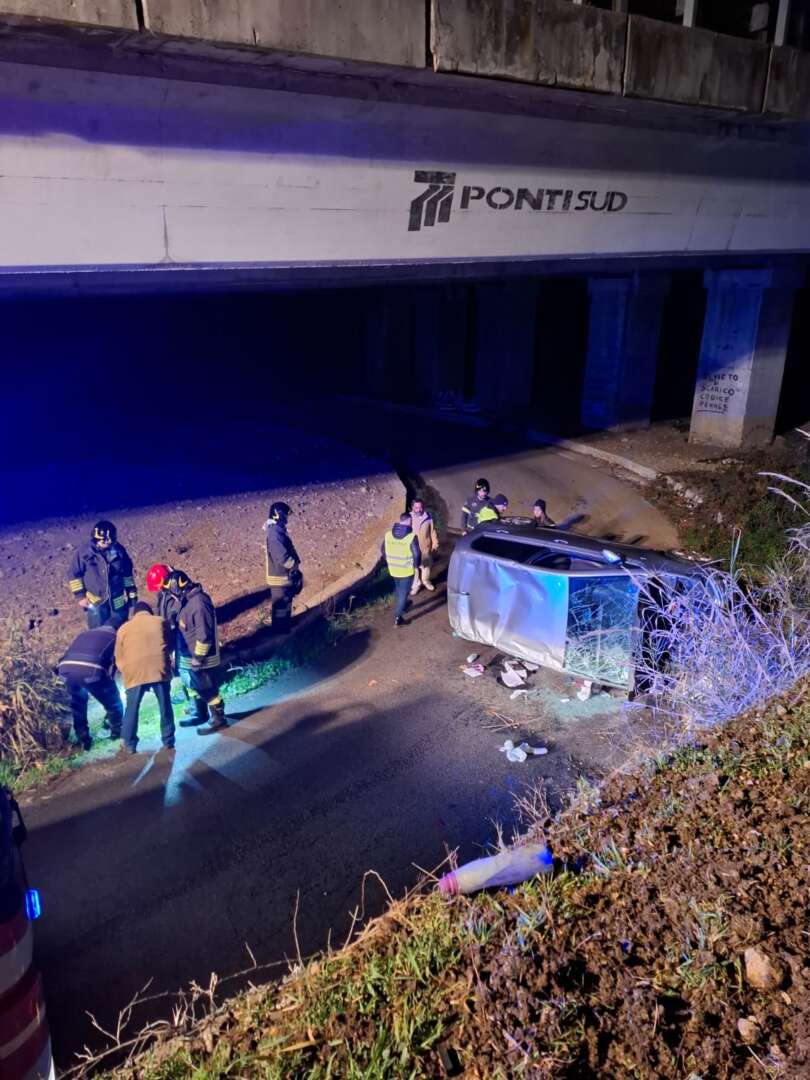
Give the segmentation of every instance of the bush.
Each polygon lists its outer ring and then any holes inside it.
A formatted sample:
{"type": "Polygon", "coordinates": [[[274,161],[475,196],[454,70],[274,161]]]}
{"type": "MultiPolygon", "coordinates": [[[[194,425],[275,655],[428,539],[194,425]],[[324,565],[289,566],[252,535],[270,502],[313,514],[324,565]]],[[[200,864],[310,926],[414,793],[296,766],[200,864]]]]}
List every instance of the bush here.
{"type": "Polygon", "coordinates": [[[24,772],[42,765],[46,758],[66,750],[70,716],[63,684],[41,650],[31,646],[19,624],[8,622],[0,626],[0,764],[3,781],[11,783],[24,772]]]}

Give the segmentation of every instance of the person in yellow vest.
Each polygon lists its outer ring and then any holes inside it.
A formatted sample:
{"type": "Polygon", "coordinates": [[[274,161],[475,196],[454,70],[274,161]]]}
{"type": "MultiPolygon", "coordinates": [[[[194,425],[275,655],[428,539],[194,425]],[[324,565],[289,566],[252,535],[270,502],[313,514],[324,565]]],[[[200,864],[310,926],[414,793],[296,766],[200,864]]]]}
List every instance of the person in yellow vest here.
{"type": "Polygon", "coordinates": [[[477,524],[500,520],[505,515],[508,508],[508,500],[505,495],[499,494],[494,497],[490,503],[485,504],[478,514],[477,524]]]}
{"type": "Polygon", "coordinates": [[[421,559],[418,539],[412,528],[411,516],[405,512],[386,534],[382,546],[382,551],[395,587],[395,605],[394,616],[395,626],[408,625],[403,616],[414,580],[414,576],[420,565],[421,559]]]}

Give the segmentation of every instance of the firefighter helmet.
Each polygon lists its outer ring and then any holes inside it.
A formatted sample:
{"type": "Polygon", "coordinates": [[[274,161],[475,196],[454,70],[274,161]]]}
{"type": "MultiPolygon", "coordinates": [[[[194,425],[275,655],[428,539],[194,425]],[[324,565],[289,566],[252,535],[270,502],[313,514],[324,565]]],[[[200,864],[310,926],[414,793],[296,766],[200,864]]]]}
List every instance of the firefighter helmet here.
{"type": "Polygon", "coordinates": [[[163,580],[161,588],[169,592],[175,596],[181,596],[194,584],[188,574],[181,570],[172,569],[163,580]]]}
{"type": "Polygon", "coordinates": [[[148,591],[153,592],[159,592],[165,579],[169,574],[172,568],[165,564],[153,564],[148,570],[146,574],[146,586],[148,591]]]}
{"type": "Polygon", "coordinates": [[[293,513],[292,508],[286,503],[282,501],[277,501],[270,505],[268,515],[269,521],[275,521],[284,520],[293,513]]]}
{"type": "Polygon", "coordinates": [[[117,536],[117,530],[115,525],[109,520],[103,519],[96,522],[93,528],[92,537],[92,541],[94,545],[103,544],[107,546],[116,542],[117,536]]]}
{"type": "Polygon", "coordinates": [[[482,477],[476,481],[475,486],[476,491],[485,490],[489,494],[490,489],[490,485],[487,479],[482,477]]]}

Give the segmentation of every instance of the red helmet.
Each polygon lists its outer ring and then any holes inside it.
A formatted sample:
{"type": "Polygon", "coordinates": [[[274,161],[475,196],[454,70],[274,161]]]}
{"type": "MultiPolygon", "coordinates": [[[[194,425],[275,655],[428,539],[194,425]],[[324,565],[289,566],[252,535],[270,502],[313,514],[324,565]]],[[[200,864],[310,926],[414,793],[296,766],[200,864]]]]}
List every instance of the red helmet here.
{"type": "Polygon", "coordinates": [[[156,592],[160,591],[164,580],[170,572],[170,567],[164,564],[153,564],[148,570],[146,574],[146,585],[149,592],[156,592]]]}

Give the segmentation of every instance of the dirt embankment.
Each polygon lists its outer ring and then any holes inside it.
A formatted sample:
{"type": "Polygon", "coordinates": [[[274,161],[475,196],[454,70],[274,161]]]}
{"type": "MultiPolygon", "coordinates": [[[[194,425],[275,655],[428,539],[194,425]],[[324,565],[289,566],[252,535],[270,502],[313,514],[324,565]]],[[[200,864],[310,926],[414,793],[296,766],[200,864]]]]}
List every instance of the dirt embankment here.
{"type": "Polygon", "coordinates": [[[534,832],[544,832],[555,858],[555,873],[507,890],[447,900],[433,892],[395,903],[348,946],[294,972],[286,981],[251,990],[201,1019],[167,1025],[156,1047],[118,1071],[126,1080],[211,1075],[323,1078],[329,1076],[510,1078],[515,1076],[605,1080],[762,1077],[798,1079],[810,1075],[810,683],[806,682],[787,700],[778,700],[602,786],[582,789],[556,822],[534,813],[534,832]]]}
{"type": "MultiPolygon", "coordinates": [[[[0,528],[0,615],[20,621],[35,641],[56,655],[84,625],[83,615],[67,589],[68,569],[73,550],[87,540],[93,521],[105,516],[117,523],[119,538],[132,556],[141,599],[155,599],[144,589],[145,570],[155,561],[183,568],[204,585],[219,609],[223,642],[247,638],[260,625],[266,604],[263,524],[271,501],[284,499],[294,508],[289,530],[300,555],[305,578],[304,603],[359,565],[371,546],[381,540],[383,528],[399,513],[405,492],[391,468],[324,438],[317,450],[329,464],[329,475],[348,478],[306,481],[303,454],[286,470],[296,478],[290,483],[263,486],[254,473],[252,491],[243,480],[234,485],[238,493],[202,498],[171,498],[156,484],[153,505],[110,510],[102,506],[89,512],[0,528]]],[[[120,488],[127,485],[127,466],[121,466],[115,478],[120,488]]],[[[133,484],[145,485],[143,470],[132,469],[133,484]]],[[[274,462],[273,478],[286,472],[274,462]]],[[[86,502],[78,491],[75,503],[86,502]]]]}

